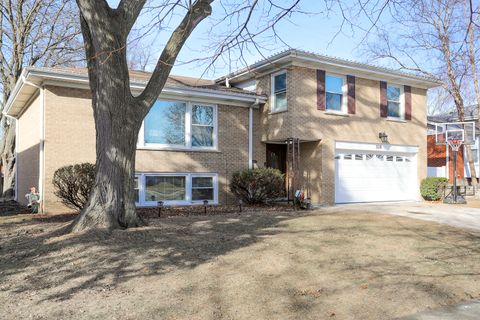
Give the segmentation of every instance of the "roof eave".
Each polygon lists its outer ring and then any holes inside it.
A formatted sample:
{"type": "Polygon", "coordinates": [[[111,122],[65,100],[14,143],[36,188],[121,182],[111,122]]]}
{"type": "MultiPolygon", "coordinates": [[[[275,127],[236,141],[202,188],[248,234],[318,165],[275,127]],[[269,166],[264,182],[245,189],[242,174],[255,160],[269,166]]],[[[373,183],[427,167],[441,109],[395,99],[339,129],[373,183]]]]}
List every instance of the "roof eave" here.
{"type": "MultiPolygon", "coordinates": [[[[89,82],[88,76],[74,73],[62,73],[32,68],[25,68],[20,78],[17,82],[12,93],[5,106],[3,114],[15,118],[17,118],[23,111],[12,113],[12,107],[18,95],[24,87],[29,84],[28,80],[33,78],[40,79],[41,85],[53,83],[60,86],[68,84],[82,88],[88,88],[89,82]]],[[[234,101],[243,104],[247,104],[252,105],[266,102],[266,97],[262,96],[232,92],[226,92],[219,90],[204,88],[197,88],[185,86],[176,86],[166,85],[162,91],[162,94],[182,95],[202,98],[207,99],[214,96],[217,100],[234,101]]],[[[142,91],[145,87],[147,82],[135,81],[131,81],[131,87],[133,91],[142,91]]],[[[27,106],[23,105],[22,110],[27,106]]]]}
{"type": "Polygon", "coordinates": [[[228,77],[230,82],[238,82],[254,78],[256,74],[264,73],[268,70],[274,69],[288,62],[295,63],[305,62],[338,68],[348,69],[352,71],[367,73],[372,74],[379,78],[396,78],[408,82],[414,83],[419,87],[428,89],[440,86],[440,82],[420,76],[406,74],[399,71],[389,70],[385,68],[372,66],[370,67],[354,62],[344,61],[340,59],[325,57],[295,50],[289,50],[256,63],[246,68],[217,79],[216,83],[224,83],[228,77]]]}

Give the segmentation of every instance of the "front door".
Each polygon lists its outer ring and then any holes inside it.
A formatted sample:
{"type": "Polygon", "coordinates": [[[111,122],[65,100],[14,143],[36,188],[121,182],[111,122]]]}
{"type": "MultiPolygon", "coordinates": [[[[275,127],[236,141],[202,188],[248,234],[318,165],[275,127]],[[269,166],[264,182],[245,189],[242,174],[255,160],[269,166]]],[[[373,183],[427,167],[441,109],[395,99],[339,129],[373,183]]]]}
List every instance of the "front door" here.
{"type": "Polygon", "coordinates": [[[284,144],[267,144],[266,147],[266,153],[267,167],[277,169],[281,171],[284,175],[286,172],[286,167],[287,169],[286,160],[286,145],[284,144]]]}

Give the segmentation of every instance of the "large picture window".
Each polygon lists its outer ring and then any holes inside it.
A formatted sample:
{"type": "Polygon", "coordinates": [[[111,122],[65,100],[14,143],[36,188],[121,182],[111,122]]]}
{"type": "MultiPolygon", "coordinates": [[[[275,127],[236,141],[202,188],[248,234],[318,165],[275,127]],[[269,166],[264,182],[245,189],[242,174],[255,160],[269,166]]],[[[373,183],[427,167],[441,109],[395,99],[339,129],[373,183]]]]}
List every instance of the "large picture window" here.
{"type": "Polygon", "coordinates": [[[145,201],[157,201],[180,200],[185,200],[185,176],[145,176],[145,183],[146,186],[145,191],[145,201]]]}
{"type": "Polygon", "coordinates": [[[155,148],[163,149],[167,148],[180,149],[216,149],[217,117],[217,107],[214,105],[209,105],[184,102],[159,100],[153,106],[145,118],[139,136],[138,147],[155,148]]]}
{"type": "Polygon", "coordinates": [[[186,103],[179,102],[157,101],[153,106],[144,121],[144,134],[145,144],[159,144],[168,145],[185,146],[185,125],[186,103]]]}
{"type": "Polygon", "coordinates": [[[173,174],[161,173],[138,173],[135,177],[135,199],[138,206],[156,206],[158,201],[162,201],[167,205],[185,205],[198,203],[202,203],[206,200],[213,204],[218,202],[218,182],[217,175],[212,173],[198,174],[200,173],[177,173],[173,174]]]}
{"type": "Polygon", "coordinates": [[[279,112],[287,110],[287,72],[281,72],[272,76],[272,97],[271,112],[279,112]]]}
{"type": "Polygon", "coordinates": [[[401,88],[397,86],[389,85],[387,87],[387,115],[388,117],[397,118],[402,118],[401,97],[401,88]]]}
{"type": "Polygon", "coordinates": [[[345,82],[344,77],[338,76],[329,75],[327,74],[325,79],[326,103],[326,110],[329,111],[344,112],[344,90],[345,82]]]}

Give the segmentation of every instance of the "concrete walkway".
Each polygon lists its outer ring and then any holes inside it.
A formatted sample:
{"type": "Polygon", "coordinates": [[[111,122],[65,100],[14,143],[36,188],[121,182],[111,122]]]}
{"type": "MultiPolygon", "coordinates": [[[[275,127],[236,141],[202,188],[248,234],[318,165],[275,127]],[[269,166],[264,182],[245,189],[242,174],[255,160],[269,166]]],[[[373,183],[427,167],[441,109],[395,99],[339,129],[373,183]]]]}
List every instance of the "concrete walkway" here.
{"type": "Polygon", "coordinates": [[[437,204],[432,204],[424,202],[393,202],[389,203],[377,203],[347,204],[335,206],[335,209],[346,210],[361,210],[402,216],[445,224],[456,227],[480,230],[480,209],[459,205],[437,204]]]}
{"type": "Polygon", "coordinates": [[[401,318],[398,320],[471,320],[475,320],[480,319],[480,301],[472,301],[464,303],[457,305],[449,306],[434,310],[423,312],[413,315],[401,318]]]}

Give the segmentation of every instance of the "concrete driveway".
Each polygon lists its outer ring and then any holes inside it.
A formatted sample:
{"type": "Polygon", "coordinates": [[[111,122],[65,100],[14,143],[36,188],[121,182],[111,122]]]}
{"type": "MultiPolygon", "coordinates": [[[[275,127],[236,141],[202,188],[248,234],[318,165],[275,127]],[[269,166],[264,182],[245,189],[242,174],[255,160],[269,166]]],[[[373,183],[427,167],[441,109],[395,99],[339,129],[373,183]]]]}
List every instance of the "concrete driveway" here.
{"type": "Polygon", "coordinates": [[[402,216],[445,224],[456,227],[480,230],[480,209],[459,205],[451,205],[440,203],[436,204],[420,202],[400,202],[348,204],[337,205],[334,210],[350,211],[363,210],[368,211],[402,216]]]}

